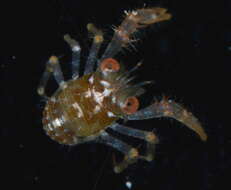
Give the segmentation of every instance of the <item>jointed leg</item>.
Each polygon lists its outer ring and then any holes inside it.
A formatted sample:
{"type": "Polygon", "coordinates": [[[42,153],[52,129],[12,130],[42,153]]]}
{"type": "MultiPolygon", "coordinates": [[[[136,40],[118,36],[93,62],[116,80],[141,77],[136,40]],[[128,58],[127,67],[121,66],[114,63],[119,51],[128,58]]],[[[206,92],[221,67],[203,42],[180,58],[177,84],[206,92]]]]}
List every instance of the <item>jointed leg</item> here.
{"type": "Polygon", "coordinates": [[[124,126],[117,123],[114,123],[114,124],[110,126],[110,128],[120,133],[125,135],[130,136],[144,140],[147,142],[147,148],[145,156],[139,156],[139,158],[144,159],[148,161],[149,161],[153,160],[155,148],[155,144],[159,143],[158,142],[158,139],[154,133],[152,132],[135,129],[124,126]]]}
{"type": "Polygon", "coordinates": [[[110,128],[120,133],[145,140],[147,143],[147,148],[146,153],[144,156],[140,155],[139,154],[137,149],[132,147],[129,145],[111,136],[106,132],[102,133],[97,140],[97,142],[106,144],[113,147],[124,154],[124,160],[121,162],[115,165],[114,170],[117,173],[119,173],[126,169],[129,164],[133,164],[134,163],[139,159],[143,159],[149,161],[153,160],[154,155],[155,145],[158,141],[156,136],[151,132],[148,132],[130,128],[114,123],[110,128]]]}
{"type": "Polygon", "coordinates": [[[128,145],[120,140],[117,139],[111,136],[106,132],[103,132],[99,138],[98,137],[97,142],[106,144],[107,145],[111,146],[121,152],[125,155],[124,160],[118,164],[115,165],[114,170],[117,173],[119,173],[123,171],[128,165],[133,163],[136,162],[139,157],[138,154],[138,150],[134,148],[133,148],[129,145],[128,145]]]}
{"type": "Polygon", "coordinates": [[[70,35],[66,34],[65,36],[64,34],[64,39],[70,46],[72,50],[72,78],[74,79],[79,77],[79,73],[80,59],[80,55],[81,49],[79,43],[75,40],[70,37],[70,35]]]}
{"type": "Polygon", "coordinates": [[[201,125],[197,118],[194,116],[180,105],[177,103],[173,101],[165,99],[161,101],[153,104],[131,115],[127,115],[127,119],[132,120],[138,120],[155,118],[164,117],[170,117],[175,119],[181,122],[189,128],[197,133],[203,141],[207,141],[207,135],[201,125]]]}
{"type": "Polygon", "coordinates": [[[47,97],[45,93],[45,88],[47,84],[48,80],[52,73],[53,73],[54,76],[56,81],[59,85],[60,86],[65,85],[64,79],[63,76],[59,63],[58,58],[55,56],[51,56],[46,64],[46,68],[40,81],[40,83],[37,90],[38,94],[42,96],[47,97]]]}
{"type": "Polygon", "coordinates": [[[96,63],[98,52],[103,41],[103,36],[102,31],[96,28],[93,24],[89,23],[87,26],[88,31],[94,35],[93,40],[93,41],[89,54],[85,67],[84,75],[85,74],[87,74],[93,72],[95,63],[96,63]]]}

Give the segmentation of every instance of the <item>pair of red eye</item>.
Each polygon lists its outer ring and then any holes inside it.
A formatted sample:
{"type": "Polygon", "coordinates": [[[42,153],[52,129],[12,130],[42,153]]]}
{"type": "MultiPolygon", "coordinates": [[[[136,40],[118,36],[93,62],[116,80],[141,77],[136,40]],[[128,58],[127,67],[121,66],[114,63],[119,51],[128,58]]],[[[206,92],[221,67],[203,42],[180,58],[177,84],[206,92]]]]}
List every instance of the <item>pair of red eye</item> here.
{"type": "Polygon", "coordinates": [[[120,64],[115,59],[111,58],[107,58],[105,59],[100,63],[100,67],[101,71],[106,72],[115,72],[119,71],[120,67],[120,64]]]}
{"type": "Polygon", "coordinates": [[[139,102],[137,98],[134,96],[132,97],[128,97],[125,102],[122,108],[122,110],[124,113],[130,115],[128,114],[132,114],[134,113],[138,110],[139,106],[139,102]]]}
{"type": "MultiPolygon", "coordinates": [[[[120,64],[115,59],[111,58],[105,58],[100,64],[100,68],[102,72],[115,72],[119,71],[120,67],[120,64]]],[[[134,97],[128,97],[123,104],[122,108],[121,108],[123,113],[128,114],[128,115],[133,113],[137,111],[139,107],[139,102],[137,98],[133,96],[134,97]]]]}

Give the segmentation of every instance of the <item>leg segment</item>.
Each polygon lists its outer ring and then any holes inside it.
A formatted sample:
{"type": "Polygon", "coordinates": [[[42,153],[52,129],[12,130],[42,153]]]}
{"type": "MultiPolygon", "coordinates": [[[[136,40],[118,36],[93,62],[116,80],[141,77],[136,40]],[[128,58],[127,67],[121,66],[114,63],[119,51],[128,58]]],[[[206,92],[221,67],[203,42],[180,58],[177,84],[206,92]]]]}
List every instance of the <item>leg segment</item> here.
{"type": "Polygon", "coordinates": [[[47,84],[48,80],[52,73],[53,73],[54,76],[57,83],[61,86],[65,85],[64,79],[63,76],[59,63],[58,58],[55,56],[51,56],[48,61],[46,65],[46,68],[40,81],[40,82],[39,86],[37,90],[38,94],[42,96],[47,97],[45,93],[45,88],[47,84]]]}
{"type": "Polygon", "coordinates": [[[132,41],[131,39],[131,35],[137,31],[137,29],[142,28],[154,23],[166,20],[170,20],[171,16],[170,14],[166,13],[167,10],[163,8],[146,8],[148,9],[142,8],[144,9],[138,9],[134,11],[125,11],[126,15],[125,18],[119,27],[116,28],[112,39],[105,51],[105,52],[102,57],[101,60],[106,58],[113,57],[123,48],[121,47],[125,47],[132,41]]]}
{"type": "Polygon", "coordinates": [[[71,36],[67,34],[65,35],[64,36],[64,40],[68,43],[72,50],[72,78],[74,79],[79,77],[79,73],[80,59],[80,55],[81,49],[79,43],[75,40],[70,37],[71,36]]]}
{"type": "Polygon", "coordinates": [[[154,133],[152,132],[145,131],[131,128],[115,123],[114,124],[110,126],[110,128],[120,133],[125,135],[130,136],[144,140],[147,142],[147,146],[146,155],[144,156],[139,156],[139,158],[144,159],[148,161],[154,160],[153,159],[154,155],[155,145],[156,144],[158,143],[158,139],[154,133]]]}
{"type": "Polygon", "coordinates": [[[133,148],[129,145],[128,145],[120,140],[117,139],[111,136],[106,132],[103,132],[99,137],[97,140],[97,142],[106,144],[107,145],[111,146],[124,154],[125,156],[123,161],[115,165],[114,170],[117,173],[119,173],[123,171],[128,165],[133,163],[136,162],[139,157],[138,154],[138,150],[134,148],[133,148]]]}
{"type": "Polygon", "coordinates": [[[173,101],[165,99],[161,101],[153,104],[131,115],[128,115],[127,118],[129,120],[138,120],[155,118],[164,117],[168,117],[173,118],[181,122],[189,128],[197,133],[203,141],[207,141],[207,135],[201,125],[197,118],[194,116],[180,105],[177,103],[173,101]]]}
{"type": "Polygon", "coordinates": [[[88,31],[94,35],[93,40],[93,41],[89,54],[86,64],[84,74],[87,74],[93,72],[95,63],[97,59],[97,55],[101,45],[103,41],[103,35],[102,31],[96,28],[93,24],[89,23],[87,26],[88,31]]]}
{"type": "Polygon", "coordinates": [[[110,128],[120,133],[125,135],[130,136],[144,140],[148,142],[158,143],[158,140],[156,136],[153,132],[146,131],[135,129],[121,125],[117,123],[115,123],[108,128],[110,128]]]}

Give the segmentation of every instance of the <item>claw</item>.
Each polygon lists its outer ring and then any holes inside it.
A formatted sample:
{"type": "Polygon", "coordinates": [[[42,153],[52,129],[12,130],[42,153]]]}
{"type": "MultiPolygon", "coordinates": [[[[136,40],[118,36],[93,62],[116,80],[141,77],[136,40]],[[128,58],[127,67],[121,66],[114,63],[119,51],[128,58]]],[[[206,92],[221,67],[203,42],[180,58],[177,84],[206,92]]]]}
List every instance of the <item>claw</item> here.
{"type": "Polygon", "coordinates": [[[189,128],[194,131],[200,136],[201,140],[206,141],[207,139],[207,135],[201,125],[201,124],[196,117],[185,109],[179,104],[171,100],[168,100],[165,98],[161,101],[153,104],[148,107],[141,110],[133,114],[128,116],[128,120],[134,120],[147,119],[163,117],[168,117],[173,118],[182,123],[189,128]]]}
{"type": "Polygon", "coordinates": [[[138,23],[142,26],[143,25],[147,25],[159,22],[166,20],[169,20],[171,18],[171,14],[167,13],[167,9],[158,7],[157,8],[139,9],[136,11],[137,15],[136,17],[139,19],[137,23],[138,23]]]}
{"type": "MultiPolygon", "coordinates": [[[[163,114],[167,117],[171,117],[179,121],[185,125],[189,128],[194,131],[200,136],[201,140],[206,141],[207,139],[207,135],[201,125],[201,124],[195,116],[190,112],[189,112],[185,109],[179,104],[173,101],[169,100],[162,100],[162,101],[156,104],[157,107],[159,107],[159,109],[163,109],[163,114]]],[[[155,104],[153,105],[155,106],[155,104]]]]}

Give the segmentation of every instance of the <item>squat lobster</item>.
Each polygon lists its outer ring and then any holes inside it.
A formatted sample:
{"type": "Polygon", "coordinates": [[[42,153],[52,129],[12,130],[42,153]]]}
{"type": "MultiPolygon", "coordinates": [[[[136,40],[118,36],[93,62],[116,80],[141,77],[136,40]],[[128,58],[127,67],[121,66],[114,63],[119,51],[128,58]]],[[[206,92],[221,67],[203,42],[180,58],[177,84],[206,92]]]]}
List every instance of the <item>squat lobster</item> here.
{"type": "Polygon", "coordinates": [[[124,160],[120,163],[115,165],[114,170],[117,174],[125,169],[128,165],[133,163],[140,159],[151,161],[153,158],[155,144],[159,141],[154,133],[131,128],[118,124],[116,121],[120,118],[128,120],[139,120],[163,117],[171,117],[183,123],[183,124],[197,133],[204,142],[207,138],[207,136],[198,120],[189,112],[185,110],[182,106],[170,100],[164,99],[145,108],[138,111],[139,103],[137,97],[144,93],[142,86],[148,83],[147,81],[136,84],[131,84],[132,77],[130,77],[131,72],[138,68],[139,63],[131,70],[126,72],[120,63],[113,58],[120,50],[131,42],[131,36],[137,29],[142,28],[154,23],[170,19],[171,15],[163,8],[144,8],[129,12],[126,12],[125,18],[119,27],[116,28],[111,41],[100,59],[96,58],[103,40],[103,33],[92,24],[88,24],[87,28],[94,36],[92,46],[86,64],[83,76],[79,77],[80,55],[81,48],[78,43],[68,35],[64,35],[64,40],[69,44],[72,50],[72,79],[65,82],[63,76],[57,56],[51,56],[47,64],[39,85],[38,90],[38,94],[48,99],[43,114],[43,126],[48,136],[59,143],[69,145],[75,145],[91,141],[107,144],[113,147],[125,155],[124,160]],[[110,128],[122,134],[145,140],[147,143],[147,150],[145,155],[139,155],[138,150],[110,135],[105,129],[110,128]],[[52,73],[59,87],[51,97],[47,97],[44,89],[52,73]],[[95,62],[98,68],[94,71],[95,62]]]}

